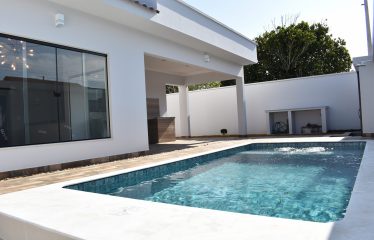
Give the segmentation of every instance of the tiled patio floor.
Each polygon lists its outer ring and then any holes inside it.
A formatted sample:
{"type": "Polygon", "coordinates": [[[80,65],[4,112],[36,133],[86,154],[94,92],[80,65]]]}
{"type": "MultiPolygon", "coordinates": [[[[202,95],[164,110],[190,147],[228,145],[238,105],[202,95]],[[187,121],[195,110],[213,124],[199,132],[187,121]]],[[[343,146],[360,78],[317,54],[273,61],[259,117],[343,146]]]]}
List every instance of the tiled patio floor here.
{"type": "MultiPolygon", "coordinates": [[[[237,145],[246,142],[250,143],[251,140],[268,142],[277,137],[271,136],[273,137],[251,138],[197,138],[182,140],[180,139],[174,142],[168,143],[164,143],[150,146],[149,154],[145,156],[111,162],[59,171],[34,175],[25,177],[15,178],[0,181],[0,195],[55,183],[67,181],[91,176],[140,166],[160,162],[174,158],[187,156],[207,152],[213,150],[237,145]]],[[[365,138],[357,137],[348,137],[344,135],[327,135],[324,137],[342,137],[346,140],[359,140],[365,138]]],[[[299,136],[294,136],[291,138],[298,138],[301,140],[299,136]]],[[[309,139],[315,139],[312,135],[309,139]]],[[[277,139],[284,138],[285,137],[281,137],[277,139]]]]}
{"type": "Polygon", "coordinates": [[[248,140],[249,139],[237,138],[222,138],[210,139],[199,139],[177,140],[176,142],[151,145],[149,155],[135,158],[100,164],[82,167],[47,173],[44,173],[31,176],[9,179],[0,181],[0,194],[4,194],[36,187],[90,176],[139,166],[151,163],[155,163],[174,158],[179,157],[187,156],[216,149],[232,146],[248,140]]]}

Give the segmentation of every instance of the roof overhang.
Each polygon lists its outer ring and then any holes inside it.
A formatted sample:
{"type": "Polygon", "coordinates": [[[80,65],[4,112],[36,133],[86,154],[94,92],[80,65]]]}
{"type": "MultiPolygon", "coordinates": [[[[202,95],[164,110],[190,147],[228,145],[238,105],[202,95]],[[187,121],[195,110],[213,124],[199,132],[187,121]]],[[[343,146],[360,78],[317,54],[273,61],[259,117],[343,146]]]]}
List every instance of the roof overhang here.
{"type": "Polygon", "coordinates": [[[49,1],[93,15],[157,36],[200,51],[238,64],[245,65],[257,63],[257,47],[256,43],[228,27],[197,10],[180,0],[157,0],[157,9],[159,13],[146,9],[130,0],[91,0],[89,5],[86,0],[49,0],[49,1]]]}
{"type": "Polygon", "coordinates": [[[361,56],[363,57],[359,57],[353,58],[353,64],[355,68],[356,71],[359,71],[359,69],[361,66],[365,66],[368,62],[374,61],[373,60],[372,56],[361,56]]]}

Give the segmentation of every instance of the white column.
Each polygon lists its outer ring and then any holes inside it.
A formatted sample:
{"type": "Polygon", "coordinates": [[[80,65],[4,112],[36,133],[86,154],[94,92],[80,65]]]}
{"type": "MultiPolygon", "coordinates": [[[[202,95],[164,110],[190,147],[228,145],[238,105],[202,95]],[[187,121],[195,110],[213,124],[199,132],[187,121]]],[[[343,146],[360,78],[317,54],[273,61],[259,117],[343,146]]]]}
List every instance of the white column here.
{"type": "Polygon", "coordinates": [[[322,133],[327,133],[327,121],[326,112],[326,108],[324,107],[325,108],[321,108],[321,113],[322,129],[322,133]]]}
{"type": "Polygon", "coordinates": [[[288,111],[288,120],[289,130],[289,134],[292,134],[290,135],[294,134],[293,125],[294,125],[293,122],[293,113],[292,111],[288,111]]]}
{"type": "Polygon", "coordinates": [[[238,125],[239,135],[242,136],[247,136],[247,128],[246,109],[246,102],[244,88],[244,77],[240,78],[237,78],[236,81],[237,104],[238,118],[238,125]]]}
{"type": "Polygon", "coordinates": [[[270,135],[271,135],[272,131],[272,127],[271,125],[273,121],[271,118],[271,113],[267,111],[266,110],[266,114],[267,118],[266,116],[267,130],[267,134],[270,135]]]}
{"type": "Polygon", "coordinates": [[[181,136],[184,137],[191,137],[190,121],[189,106],[188,90],[188,86],[186,85],[181,85],[183,86],[178,86],[179,92],[180,115],[180,120],[181,136]]]}

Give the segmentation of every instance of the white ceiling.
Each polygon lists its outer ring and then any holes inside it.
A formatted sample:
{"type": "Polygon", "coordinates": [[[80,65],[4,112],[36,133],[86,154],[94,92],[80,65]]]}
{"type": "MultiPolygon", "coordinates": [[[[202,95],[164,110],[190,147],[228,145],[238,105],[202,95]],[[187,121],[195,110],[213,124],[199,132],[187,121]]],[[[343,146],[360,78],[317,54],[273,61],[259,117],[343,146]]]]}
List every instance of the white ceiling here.
{"type": "Polygon", "coordinates": [[[146,55],[145,58],[145,69],[151,71],[159,72],[174,75],[185,77],[187,77],[201,74],[210,73],[211,71],[204,68],[199,67],[167,59],[146,55]]]}

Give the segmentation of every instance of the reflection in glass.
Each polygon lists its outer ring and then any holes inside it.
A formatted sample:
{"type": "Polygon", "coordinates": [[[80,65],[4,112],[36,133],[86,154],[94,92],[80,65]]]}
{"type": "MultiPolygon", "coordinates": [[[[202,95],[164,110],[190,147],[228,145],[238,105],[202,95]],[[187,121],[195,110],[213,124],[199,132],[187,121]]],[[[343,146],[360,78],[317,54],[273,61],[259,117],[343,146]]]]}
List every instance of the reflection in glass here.
{"type": "Polygon", "coordinates": [[[99,56],[67,50],[58,49],[57,53],[58,63],[58,80],[64,84],[65,92],[69,91],[69,99],[64,102],[65,109],[70,109],[70,118],[71,140],[78,140],[104,138],[109,137],[109,132],[107,106],[106,65],[106,58],[99,56]],[[69,90],[66,89],[68,85],[69,90]]]}
{"type": "Polygon", "coordinates": [[[0,37],[0,120],[0,145],[1,147],[27,144],[25,135],[24,102],[24,96],[23,92],[24,86],[24,79],[23,58],[22,48],[24,43],[23,42],[7,38],[0,37]]]}
{"type": "Polygon", "coordinates": [[[27,56],[27,89],[28,125],[27,123],[29,134],[29,144],[33,144],[57,142],[59,141],[59,127],[58,104],[58,99],[64,97],[59,91],[56,76],[56,66],[55,62],[56,58],[56,53],[55,48],[43,46],[38,44],[26,43],[26,50],[33,51],[33,56],[27,56]]]}
{"type": "Polygon", "coordinates": [[[85,86],[87,93],[87,102],[88,100],[87,110],[89,113],[88,117],[89,121],[90,138],[104,138],[109,136],[108,110],[107,109],[108,104],[107,93],[106,59],[105,57],[89,54],[84,54],[85,58],[85,86]]]}
{"type": "Polygon", "coordinates": [[[68,50],[61,49],[57,49],[57,55],[58,77],[59,81],[62,84],[64,93],[68,94],[69,97],[64,100],[61,104],[65,110],[70,113],[63,119],[61,119],[62,127],[65,130],[63,135],[65,140],[71,140],[86,139],[87,133],[86,135],[85,126],[86,120],[84,117],[84,108],[81,106],[84,105],[84,93],[85,92],[81,91],[82,87],[78,87],[82,80],[83,65],[82,62],[82,53],[68,50]]]}
{"type": "Polygon", "coordinates": [[[92,54],[58,48],[0,36],[0,147],[59,142],[66,141],[105,138],[110,136],[109,126],[108,105],[106,65],[106,57],[92,54]]]}

